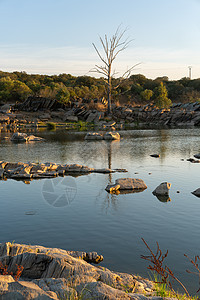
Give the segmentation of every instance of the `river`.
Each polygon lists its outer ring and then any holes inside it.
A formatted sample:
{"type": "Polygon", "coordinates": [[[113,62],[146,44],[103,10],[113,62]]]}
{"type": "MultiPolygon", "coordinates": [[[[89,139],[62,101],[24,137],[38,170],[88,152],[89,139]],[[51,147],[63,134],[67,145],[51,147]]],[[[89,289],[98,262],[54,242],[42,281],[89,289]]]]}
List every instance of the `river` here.
{"type": "Polygon", "coordinates": [[[199,235],[200,231],[200,199],[190,193],[200,187],[200,164],[192,164],[186,160],[194,154],[200,153],[200,128],[152,129],[121,131],[121,141],[84,141],[85,132],[71,132],[63,130],[51,131],[38,131],[33,134],[46,138],[44,142],[14,144],[4,137],[11,137],[11,133],[1,131],[0,136],[0,160],[15,162],[19,161],[69,163],[76,163],[98,168],[110,167],[115,168],[126,168],[129,173],[99,174],[92,174],[76,177],[69,176],[32,181],[28,184],[15,180],[0,181],[0,242],[12,241],[28,244],[34,244],[71,250],[96,251],[104,256],[104,261],[100,264],[116,271],[148,276],[147,263],[139,257],[143,254],[149,254],[141,238],[144,238],[151,248],[156,251],[156,240],[164,252],[169,251],[166,263],[173,271],[187,286],[193,294],[198,288],[198,282],[193,275],[185,273],[187,268],[192,270],[192,266],[184,256],[185,253],[192,258],[200,253],[199,235]],[[105,190],[106,184],[122,177],[141,178],[148,187],[144,192],[114,195],[108,194],[105,190]],[[155,197],[151,192],[161,183],[167,181],[171,183],[170,201],[164,203],[155,197]],[[154,158],[149,155],[159,153],[161,158],[154,158]]]}

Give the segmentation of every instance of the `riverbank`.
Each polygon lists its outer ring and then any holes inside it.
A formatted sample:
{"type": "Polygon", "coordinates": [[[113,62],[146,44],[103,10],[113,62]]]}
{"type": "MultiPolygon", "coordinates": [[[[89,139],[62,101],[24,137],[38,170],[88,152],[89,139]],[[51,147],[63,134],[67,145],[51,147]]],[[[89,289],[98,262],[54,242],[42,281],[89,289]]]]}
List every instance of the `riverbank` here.
{"type": "Polygon", "coordinates": [[[98,130],[106,129],[115,121],[114,129],[136,128],[142,125],[151,126],[156,126],[160,125],[169,126],[200,126],[200,106],[199,102],[183,104],[181,103],[175,103],[168,109],[158,109],[152,104],[148,104],[144,106],[133,107],[128,105],[124,106],[119,106],[113,105],[112,114],[108,116],[103,112],[96,109],[90,109],[84,104],[78,102],[73,104],[71,108],[59,108],[56,110],[51,110],[44,107],[37,109],[30,106],[28,110],[26,106],[22,104],[16,108],[15,106],[7,104],[0,108],[0,127],[5,127],[13,130],[17,130],[25,128],[44,128],[53,129],[57,128],[83,130],[98,130]]]}

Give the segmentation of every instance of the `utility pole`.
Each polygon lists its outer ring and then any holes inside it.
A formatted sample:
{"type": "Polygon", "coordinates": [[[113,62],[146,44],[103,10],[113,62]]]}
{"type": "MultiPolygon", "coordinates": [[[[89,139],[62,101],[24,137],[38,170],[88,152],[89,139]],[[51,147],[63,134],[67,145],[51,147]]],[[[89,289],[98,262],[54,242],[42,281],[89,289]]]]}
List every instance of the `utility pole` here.
{"type": "Polygon", "coordinates": [[[192,76],[191,72],[192,74],[191,70],[192,72],[192,66],[188,66],[189,72],[189,78],[190,80],[192,76]]]}

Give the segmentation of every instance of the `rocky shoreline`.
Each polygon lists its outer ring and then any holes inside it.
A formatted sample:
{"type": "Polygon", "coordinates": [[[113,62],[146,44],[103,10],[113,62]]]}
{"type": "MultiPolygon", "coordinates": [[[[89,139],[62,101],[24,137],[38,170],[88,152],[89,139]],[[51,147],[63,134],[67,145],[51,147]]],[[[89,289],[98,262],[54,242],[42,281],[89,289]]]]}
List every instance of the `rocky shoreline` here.
{"type": "Polygon", "coordinates": [[[105,299],[109,300],[120,299],[145,300],[157,300],[163,298],[155,296],[155,290],[154,283],[139,276],[124,273],[114,272],[98,265],[94,265],[88,262],[97,262],[102,261],[103,257],[94,252],[87,253],[79,251],[68,251],[56,248],[48,248],[36,245],[37,246],[12,243],[7,243],[0,244],[0,261],[7,269],[7,275],[0,275],[0,298],[3,299],[58,299],[81,299],[85,300],[94,299],[105,299]],[[23,269],[21,276],[18,281],[15,281],[13,276],[17,273],[17,266],[23,269]]]}
{"type": "Polygon", "coordinates": [[[112,115],[106,116],[105,112],[99,111],[95,109],[89,109],[84,103],[74,102],[71,108],[52,107],[46,106],[45,101],[42,107],[40,102],[36,107],[34,106],[35,102],[31,102],[27,99],[23,105],[23,103],[17,106],[7,104],[0,107],[0,127],[5,127],[14,130],[21,128],[36,128],[53,126],[63,127],[69,129],[77,129],[83,125],[90,128],[96,128],[102,130],[106,130],[111,128],[109,122],[115,122],[114,129],[122,129],[130,127],[133,128],[141,125],[182,126],[200,126],[200,102],[181,104],[183,103],[173,103],[169,109],[159,109],[152,104],[148,104],[143,106],[136,106],[134,107],[129,105],[121,106],[117,106],[113,104],[112,111],[112,115]],[[27,107],[27,100],[29,104],[27,107]]]}

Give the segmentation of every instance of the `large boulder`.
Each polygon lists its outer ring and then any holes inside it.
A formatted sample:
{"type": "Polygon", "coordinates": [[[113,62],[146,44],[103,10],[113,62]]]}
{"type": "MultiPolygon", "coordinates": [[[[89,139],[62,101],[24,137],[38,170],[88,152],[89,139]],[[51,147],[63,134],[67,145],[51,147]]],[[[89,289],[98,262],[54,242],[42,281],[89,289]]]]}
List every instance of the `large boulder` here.
{"type": "Polygon", "coordinates": [[[169,195],[169,191],[171,187],[171,183],[165,182],[162,183],[158,186],[156,188],[152,193],[154,194],[152,195],[169,195]]]}
{"type": "Polygon", "coordinates": [[[140,191],[145,190],[147,187],[143,180],[136,178],[120,178],[115,181],[115,184],[111,185],[109,185],[106,187],[106,191],[111,192],[116,191],[114,190],[125,191],[123,190],[140,191]]]}

